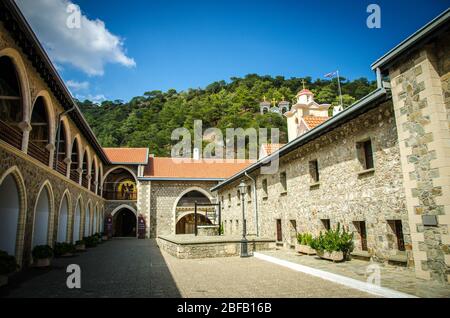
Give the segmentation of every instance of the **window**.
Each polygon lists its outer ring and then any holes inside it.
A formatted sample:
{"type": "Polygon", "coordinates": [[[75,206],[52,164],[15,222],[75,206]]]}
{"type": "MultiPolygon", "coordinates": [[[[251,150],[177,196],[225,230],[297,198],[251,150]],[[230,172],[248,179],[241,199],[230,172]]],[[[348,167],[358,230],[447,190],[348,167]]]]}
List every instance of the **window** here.
{"type": "Polygon", "coordinates": [[[282,240],[282,224],[281,219],[277,219],[276,222],[276,238],[278,242],[282,242],[283,238],[282,240]]]}
{"type": "Polygon", "coordinates": [[[237,190],[237,205],[240,205],[241,203],[241,194],[240,190],[237,190]]]}
{"type": "Polygon", "coordinates": [[[266,198],[268,197],[268,190],[267,179],[263,179],[262,181],[263,197],[266,198]]]}
{"type": "Polygon", "coordinates": [[[318,160],[313,160],[309,162],[309,167],[311,179],[313,183],[315,183],[319,182],[319,175],[318,160]]]}
{"type": "Polygon", "coordinates": [[[247,198],[249,202],[251,201],[252,193],[252,189],[251,185],[248,185],[247,188],[247,198]]]}
{"type": "Polygon", "coordinates": [[[366,221],[357,221],[355,222],[354,222],[358,232],[360,240],[360,247],[362,251],[368,251],[367,242],[366,221]]]}
{"type": "Polygon", "coordinates": [[[239,233],[239,220],[236,220],[235,223],[236,229],[236,233],[239,233]]]}
{"type": "Polygon", "coordinates": [[[372,144],[370,139],[365,141],[357,143],[358,160],[359,160],[364,170],[373,169],[374,167],[374,162],[372,144]]]}
{"type": "Polygon", "coordinates": [[[282,186],[282,192],[283,190],[282,194],[283,193],[287,192],[287,181],[286,172],[282,172],[281,174],[280,172],[280,182],[282,186]]]}
{"type": "Polygon", "coordinates": [[[402,224],[401,220],[392,220],[390,221],[389,222],[389,226],[390,225],[394,233],[396,240],[397,249],[400,251],[405,251],[404,237],[403,234],[402,224]]]}
{"type": "Polygon", "coordinates": [[[330,219],[321,219],[322,224],[325,230],[327,230],[327,231],[331,229],[330,223],[330,219]]]}
{"type": "Polygon", "coordinates": [[[232,206],[231,205],[231,195],[232,194],[228,193],[228,207],[232,206]]]}

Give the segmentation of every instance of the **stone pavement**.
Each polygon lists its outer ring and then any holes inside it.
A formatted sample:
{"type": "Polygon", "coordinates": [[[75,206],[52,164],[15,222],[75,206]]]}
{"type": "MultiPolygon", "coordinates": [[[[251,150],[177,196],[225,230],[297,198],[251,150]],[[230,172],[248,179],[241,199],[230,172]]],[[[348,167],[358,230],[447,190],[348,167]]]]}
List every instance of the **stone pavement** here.
{"type": "Polygon", "coordinates": [[[293,250],[279,249],[272,251],[265,251],[260,253],[295,263],[303,265],[366,282],[368,274],[367,267],[371,264],[375,264],[379,265],[380,271],[380,280],[381,286],[419,297],[434,298],[450,297],[450,284],[443,284],[422,280],[416,278],[413,269],[409,268],[377,263],[372,263],[367,261],[354,259],[348,262],[336,263],[321,259],[315,256],[300,255],[293,250]]]}
{"type": "Polygon", "coordinates": [[[181,260],[160,251],[154,240],[114,239],[72,258],[54,259],[51,270],[29,269],[12,277],[10,286],[0,288],[0,297],[371,297],[371,295],[340,285],[253,258],[242,259],[238,257],[207,259],[191,259],[181,260]],[[66,268],[68,264],[80,264],[82,272],[82,289],[69,290],[66,286],[66,268]]]}

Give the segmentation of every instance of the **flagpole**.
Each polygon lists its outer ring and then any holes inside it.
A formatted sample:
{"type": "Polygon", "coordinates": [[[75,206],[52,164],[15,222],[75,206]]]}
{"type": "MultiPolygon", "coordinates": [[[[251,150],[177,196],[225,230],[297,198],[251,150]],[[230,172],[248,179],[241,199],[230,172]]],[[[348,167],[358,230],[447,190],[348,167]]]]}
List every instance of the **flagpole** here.
{"type": "Polygon", "coordinates": [[[340,98],[340,102],[342,107],[344,107],[342,97],[342,95],[340,83],[339,71],[337,69],[336,72],[338,82],[338,86],[340,98]]]}

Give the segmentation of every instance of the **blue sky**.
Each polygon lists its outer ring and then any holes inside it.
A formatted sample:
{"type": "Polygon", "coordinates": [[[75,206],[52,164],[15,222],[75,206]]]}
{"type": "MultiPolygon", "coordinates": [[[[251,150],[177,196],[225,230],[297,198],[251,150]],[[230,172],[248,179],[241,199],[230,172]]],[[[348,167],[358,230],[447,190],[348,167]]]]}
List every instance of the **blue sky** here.
{"type": "MultiPolygon", "coordinates": [[[[222,0],[207,1],[149,0],[113,0],[107,1],[73,0],[81,9],[82,14],[90,21],[101,20],[104,24],[97,22],[88,27],[83,24],[80,33],[71,42],[67,42],[67,30],[59,32],[58,26],[67,14],[61,7],[46,4],[46,0],[18,0],[19,5],[35,30],[74,95],[80,97],[102,98],[127,100],[150,90],[184,89],[202,87],[214,81],[255,73],[262,75],[303,76],[322,77],[325,73],[338,69],[343,76],[351,79],[364,76],[374,80],[370,67],[372,62],[448,7],[448,1],[442,0],[415,1],[347,0],[338,1],[318,0],[314,1],[222,0]],[[381,29],[370,29],[365,25],[368,14],[365,9],[371,2],[381,6],[381,29]],[[98,32],[103,39],[118,40],[115,45],[100,48],[88,42],[96,38],[98,32]],[[58,51],[55,47],[67,47],[58,51]],[[69,62],[79,57],[76,63],[69,62]],[[60,20],[53,18],[60,15],[60,20]]],[[[70,0],[53,0],[65,6],[70,0]]]]}

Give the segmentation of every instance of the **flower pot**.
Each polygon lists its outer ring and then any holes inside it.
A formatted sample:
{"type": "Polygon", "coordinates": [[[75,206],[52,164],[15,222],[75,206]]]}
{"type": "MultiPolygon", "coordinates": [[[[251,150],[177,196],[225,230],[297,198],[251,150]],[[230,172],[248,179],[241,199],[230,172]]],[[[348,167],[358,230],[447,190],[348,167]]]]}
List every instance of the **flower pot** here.
{"type": "Polygon", "coordinates": [[[35,267],[49,267],[50,265],[51,259],[49,258],[44,258],[40,259],[35,259],[34,264],[35,267]]]}
{"type": "Polygon", "coordinates": [[[316,251],[308,245],[306,245],[296,244],[295,248],[296,252],[303,254],[310,255],[315,255],[316,253],[316,251]]]}
{"type": "Polygon", "coordinates": [[[0,275],[0,287],[1,287],[8,284],[8,276],[6,275],[0,275]]]}
{"type": "Polygon", "coordinates": [[[107,235],[103,235],[102,237],[102,241],[107,241],[108,240],[108,236],[107,235]]]}
{"type": "Polygon", "coordinates": [[[75,246],[76,251],[85,251],[86,249],[86,248],[85,244],[80,244],[75,246]]]}
{"type": "Polygon", "coordinates": [[[331,252],[325,251],[317,251],[317,254],[320,258],[330,260],[334,262],[340,262],[344,260],[344,253],[341,251],[335,251],[331,252]]]}

